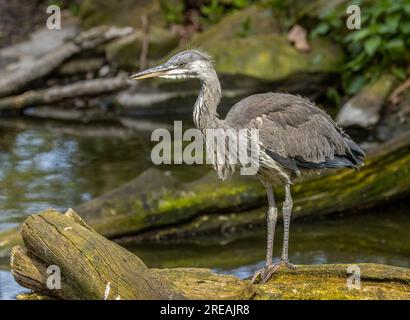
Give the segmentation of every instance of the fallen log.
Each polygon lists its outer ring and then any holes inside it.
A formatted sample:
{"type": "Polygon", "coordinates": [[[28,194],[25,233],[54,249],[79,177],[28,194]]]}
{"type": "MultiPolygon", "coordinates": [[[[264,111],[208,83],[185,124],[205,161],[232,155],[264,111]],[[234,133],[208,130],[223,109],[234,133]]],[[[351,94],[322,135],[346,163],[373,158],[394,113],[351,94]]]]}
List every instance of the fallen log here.
{"type": "Polygon", "coordinates": [[[72,40],[61,45],[40,58],[27,63],[27,62],[1,74],[0,79],[0,98],[15,93],[22,89],[33,80],[38,79],[45,76],[53,71],[69,58],[85,50],[91,49],[117,38],[129,35],[134,31],[131,27],[122,28],[103,26],[99,26],[83,32],[72,40]]]}
{"type": "Polygon", "coordinates": [[[31,90],[19,95],[0,98],[0,110],[9,110],[13,109],[16,110],[35,105],[46,105],[60,102],[67,99],[85,96],[96,96],[104,94],[107,94],[121,90],[129,86],[128,80],[120,77],[113,78],[108,78],[88,80],[81,81],[71,84],[60,86],[53,86],[53,87],[41,90],[31,90]]]}
{"type": "Polygon", "coordinates": [[[173,289],[167,281],[156,275],[154,276],[140,259],[123,248],[95,233],[74,211],[70,210],[64,215],[52,210],[48,210],[39,215],[30,216],[22,226],[21,233],[26,250],[19,246],[13,248],[11,259],[12,273],[18,283],[37,292],[63,299],[168,299],[183,298],[183,296],[173,289]],[[51,266],[57,266],[61,273],[62,288],[47,286],[47,269],[51,266]]]}
{"type": "Polygon", "coordinates": [[[297,270],[280,270],[268,283],[252,286],[248,280],[241,280],[232,276],[215,274],[208,269],[185,268],[167,269],[148,269],[140,259],[123,248],[97,234],[71,209],[64,215],[52,210],[47,210],[40,214],[29,217],[23,225],[21,232],[24,242],[25,248],[17,246],[12,249],[11,266],[12,273],[18,283],[34,291],[32,294],[19,295],[19,299],[42,299],[46,298],[69,299],[251,299],[410,299],[410,270],[392,266],[372,264],[354,264],[354,271],[360,278],[360,283],[347,280],[353,271],[348,265],[324,265],[298,266],[297,270]],[[61,286],[50,286],[50,274],[46,270],[51,266],[58,267],[61,273],[61,286]]]}
{"type": "MultiPolygon", "coordinates": [[[[191,183],[182,183],[170,178],[160,171],[151,169],[126,185],[101,196],[76,208],[96,231],[108,237],[118,239],[129,236],[140,241],[156,241],[214,233],[223,233],[231,227],[232,233],[245,227],[264,224],[266,199],[265,191],[258,181],[249,177],[240,177],[224,182],[219,181],[213,172],[202,179],[191,183]]],[[[292,188],[294,203],[292,216],[297,219],[303,217],[318,217],[334,213],[350,211],[356,212],[406,199],[410,192],[410,131],[381,146],[366,158],[366,164],[360,171],[342,170],[319,176],[314,176],[303,182],[295,184],[292,188]]],[[[11,247],[18,239],[17,230],[0,233],[0,256],[7,256],[11,247]]],[[[279,200],[283,199],[283,190],[279,188],[274,190],[279,200]]]]}

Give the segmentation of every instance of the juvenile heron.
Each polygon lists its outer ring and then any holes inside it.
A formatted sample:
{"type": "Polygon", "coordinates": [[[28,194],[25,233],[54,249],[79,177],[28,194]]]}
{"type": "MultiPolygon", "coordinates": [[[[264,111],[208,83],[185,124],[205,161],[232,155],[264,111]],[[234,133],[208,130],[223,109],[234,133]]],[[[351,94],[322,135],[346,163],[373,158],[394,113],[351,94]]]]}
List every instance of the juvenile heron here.
{"type": "MultiPolygon", "coordinates": [[[[217,147],[213,140],[207,138],[208,129],[236,130],[241,129],[256,129],[259,133],[259,151],[258,155],[259,167],[257,176],[266,189],[268,202],[267,221],[267,247],[265,267],[255,272],[251,282],[266,282],[281,265],[294,269],[294,265],[290,263],[288,257],[289,229],[292,206],[291,185],[294,180],[306,173],[326,169],[343,168],[357,168],[362,165],[365,154],[357,144],[332,120],[328,114],[306,99],[291,94],[275,93],[256,94],[243,99],[232,107],[224,120],[218,118],[217,107],[221,98],[221,89],[217,74],[208,55],[195,50],[188,50],[174,56],[164,64],[132,75],[130,79],[143,79],[153,77],[173,79],[195,78],[200,80],[201,84],[200,94],[194,106],[193,119],[196,126],[204,135],[208,150],[215,153],[217,147]],[[272,186],[279,183],[285,186],[285,198],[282,209],[283,213],[284,233],[282,253],[279,263],[273,263],[272,258],[275,226],[278,212],[275,202],[272,186]]],[[[215,159],[213,164],[219,177],[225,179],[236,171],[233,165],[216,163],[215,159]]]]}

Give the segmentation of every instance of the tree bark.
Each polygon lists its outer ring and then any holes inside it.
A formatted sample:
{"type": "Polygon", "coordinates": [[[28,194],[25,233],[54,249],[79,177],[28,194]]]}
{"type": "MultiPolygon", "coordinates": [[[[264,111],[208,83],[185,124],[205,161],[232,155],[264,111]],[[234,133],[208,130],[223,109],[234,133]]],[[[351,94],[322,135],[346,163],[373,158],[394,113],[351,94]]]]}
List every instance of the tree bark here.
{"type": "Polygon", "coordinates": [[[53,71],[65,61],[72,56],[85,50],[94,48],[104,43],[120,37],[130,35],[133,30],[131,27],[122,28],[103,26],[99,26],[83,32],[79,34],[76,38],[62,45],[40,58],[35,60],[30,63],[26,63],[4,73],[0,76],[0,98],[15,93],[22,89],[34,80],[45,76],[53,71]]]}
{"type": "Polygon", "coordinates": [[[253,285],[247,280],[241,280],[233,276],[215,274],[208,269],[188,268],[164,269],[148,269],[138,257],[93,231],[74,211],[70,210],[64,215],[50,209],[28,218],[24,224],[21,232],[26,249],[19,246],[13,248],[11,259],[12,274],[20,285],[32,289],[35,293],[20,295],[19,299],[42,299],[46,298],[69,299],[238,299],[246,300],[255,299],[410,299],[410,270],[386,265],[370,264],[345,265],[341,264],[327,265],[298,266],[297,270],[280,269],[268,283],[253,285]],[[50,287],[50,276],[56,277],[56,273],[51,275],[46,271],[50,266],[61,268],[61,288],[50,287]]]}

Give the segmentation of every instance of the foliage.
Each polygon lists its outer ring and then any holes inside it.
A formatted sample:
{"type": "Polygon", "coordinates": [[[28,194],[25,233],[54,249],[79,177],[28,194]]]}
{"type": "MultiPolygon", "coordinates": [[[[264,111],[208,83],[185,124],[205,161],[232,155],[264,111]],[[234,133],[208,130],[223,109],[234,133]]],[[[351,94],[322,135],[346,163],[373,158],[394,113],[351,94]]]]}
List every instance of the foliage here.
{"type": "Polygon", "coordinates": [[[209,4],[200,7],[200,10],[204,17],[212,23],[218,22],[223,16],[227,14],[236,10],[241,9],[256,1],[254,0],[233,0],[228,3],[220,0],[211,0],[209,4]]]}
{"type": "Polygon", "coordinates": [[[162,0],[160,1],[161,7],[162,9],[165,14],[165,18],[167,22],[167,23],[182,24],[184,19],[185,4],[181,1],[168,1],[162,0]]]}
{"type": "Polygon", "coordinates": [[[319,17],[319,22],[311,31],[310,36],[315,37],[319,35],[327,36],[344,47],[347,55],[342,74],[345,89],[350,95],[358,92],[365,83],[377,79],[383,70],[390,70],[395,76],[401,80],[405,79],[408,74],[407,68],[410,59],[409,54],[405,49],[410,47],[410,2],[406,0],[387,0],[373,1],[359,0],[354,2],[361,8],[361,28],[357,30],[349,30],[346,26],[346,5],[341,6],[324,11],[319,17]]]}
{"type": "Polygon", "coordinates": [[[298,15],[301,10],[300,0],[260,0],[260,4],[261,3],[271,8],[276,22],[280,30],[283,27],[288,30],[296,21],[298,15]]]}
{"type": "MultiPolygon", "coordinates": [[[[346,52],[346,59],[342,68],[343,87],[348,94],[354,94],[360,90],[364,84],[377,79],[383,71],[388,70],[399,79],[402,80],[409,76],[410,58],[410,51],[405,49],[410,47],[410,0],[383,0],[377,1],[367,0],[341,1],[335,5],[322,6],[327,9],[320,10],[318,16],[311,12],[320,1],[316,1],[310,5],[291,0],[210,0],[206,1],[196,1],[197,9],[201,14],[204,23],[215,23],[221,20],[225,15],[253,4],[258,3],[270,7],[279,30],[285,32],[296,23],[300,23],[311,30],[310,37],[325,36],[343,47],[346,52]],[[346,13],[347,5],[356,4],[361,8],[361,28],[357,30],[350,30],[345,26],[348,17],[346,13]]],[[[168,6],[167,13],[167,20],[176,23],[183,23],[184,7],[168,6]]],[[[247,37],[251,32],[250,19],[243,21],[241,28],[236,34],[240,37],[247,37]]],[[[335,92],[331,92],[330,96],[336,98],[335,92]]],[[[182,1],[186,8],[187,1],[182,1]]]]}

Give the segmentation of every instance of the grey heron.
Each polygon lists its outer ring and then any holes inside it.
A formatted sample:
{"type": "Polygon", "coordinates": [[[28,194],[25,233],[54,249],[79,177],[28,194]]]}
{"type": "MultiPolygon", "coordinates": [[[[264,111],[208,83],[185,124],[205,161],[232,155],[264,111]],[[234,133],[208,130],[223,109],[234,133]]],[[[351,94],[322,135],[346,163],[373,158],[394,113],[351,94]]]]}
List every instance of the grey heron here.
{"type": "MultiPolygon", "coordinates": [[[[216,149],[213,141],[206,139],[207,129],[257,129],[259,133],[259,167],[257,176],[266,189],[268,203],[267,218],[267,240],[266,265],[260,270],[256,271],[251,281],[255,284],[258,280],[265,283],[279,267],[283,266],[294,269],[294,265],[289,262],[288,253],[290,220],[292,207],[291,184],[306,173],[335,168],[357,168],[362,165],[365,154],[359,146],[336,124],[327,113],[308,100],[296,95],[281,93],[268,93],[252,95],[238,102],[232,107],[224,120],[218,117],[217,108],[221,98],[221,87],[211,59],[207,54],[196,50],[188,50],[177,54],[163,64],[132,75],[130,79],[143,79],[153,77],[173,79],[195,78],[201,81],[201,89],[193,110],[193,119],[196,126],[204,135],[208,150],[216,149]],[[285,198],[282,209],[284,229],[282,253],[279,263],[274,263],[272,259],[275,227],[278,213],[274,197],[273,186],[279,183],[285,186],[285,198]]],[[[232,166],[213,163],[219,178],[228,178],[235,170],[232,166]]]]}

